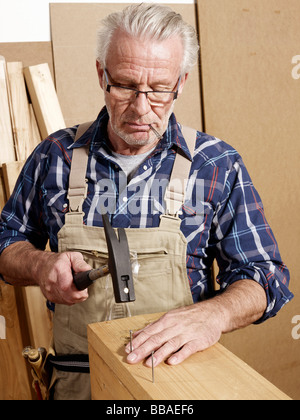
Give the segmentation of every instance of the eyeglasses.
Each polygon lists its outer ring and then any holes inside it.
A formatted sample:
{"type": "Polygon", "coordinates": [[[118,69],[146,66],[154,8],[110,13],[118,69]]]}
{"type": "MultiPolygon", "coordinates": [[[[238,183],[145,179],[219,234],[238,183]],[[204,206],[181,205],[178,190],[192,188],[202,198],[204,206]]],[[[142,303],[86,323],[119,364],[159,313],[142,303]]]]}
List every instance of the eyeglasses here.
{"type": "Polygon", "coordinates": [[[178,96],[178,92],[181,76],[179,78],[174,91],[158,91],[154,90],[150,91],[141,91],[137,89],[118,85],[114,84],[109,84],[107,68],[104,71],[107,86],[106,91],[110,93],[115,99],[122,101],[132,101],[136,99],[139,94],[145,94],[150,104],[151,105],[160,107],[164,106],[173,100],[176,100],[178,96]]]}

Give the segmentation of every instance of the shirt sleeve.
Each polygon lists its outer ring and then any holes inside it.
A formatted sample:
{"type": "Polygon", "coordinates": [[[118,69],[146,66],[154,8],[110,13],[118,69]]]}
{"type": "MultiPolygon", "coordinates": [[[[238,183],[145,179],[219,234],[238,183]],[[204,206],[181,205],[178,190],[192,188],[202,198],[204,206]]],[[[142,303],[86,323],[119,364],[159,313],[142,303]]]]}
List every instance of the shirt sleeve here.
{"type": "Polygon", "coordinates": [[[214,219],[217,260],[220,269],[217,280],[223,290],[229,285],[241,279],[251,279],[257,282],[264,288],[267,298],[267,308],[263,316],[255,323],[260,323],[273,316],[288,302],[294,297],[288,288],[289,280],[289,271],[282,261],[274,235],[266,219],[262,202],[240,157],[228,172],[222,196],[214,219]]]}
{"type": "Polygon", "coordinates": [[[21,172],[17,181],[13,192],[3,209],[0,219],[0,255],[4,249],[15,242],[24,241],[30,241],[37,249],[45,249],[48,238],[45,226],[42,222],[41,197],[42,192],[40,186],[40,176],[44,163],[43,155],[37,151],[30,156],[26,162],[21,172]]]}

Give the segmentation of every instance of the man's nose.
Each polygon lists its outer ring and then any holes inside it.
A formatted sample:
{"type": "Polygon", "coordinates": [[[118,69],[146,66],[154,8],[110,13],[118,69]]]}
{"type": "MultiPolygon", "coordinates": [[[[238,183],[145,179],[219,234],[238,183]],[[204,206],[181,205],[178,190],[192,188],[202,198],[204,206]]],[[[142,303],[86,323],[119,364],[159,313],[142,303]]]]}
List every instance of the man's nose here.
{"type": "Polygon", "coordinates": [[[136,96],[133,101],[132,104],[136,110],[139,114],[143,115],[147,113],[151,110],[151,106],[149,101],[147,97],[147,93],[145,92],[137,92],[136,96]]]}

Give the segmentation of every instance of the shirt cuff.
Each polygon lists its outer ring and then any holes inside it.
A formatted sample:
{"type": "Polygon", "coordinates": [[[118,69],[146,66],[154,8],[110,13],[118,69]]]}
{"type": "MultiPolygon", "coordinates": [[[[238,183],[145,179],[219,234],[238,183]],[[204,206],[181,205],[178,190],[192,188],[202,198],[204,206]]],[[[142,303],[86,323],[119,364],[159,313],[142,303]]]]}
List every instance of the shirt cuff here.
{"type": "Polygon", "coordinates": [[[253,280],[262,286],[266,294],[267,300],[267,307],[262,317],[253,323],[255,324],[259,324],[276,315],[282,307],[290,301],[294,296],[288,288],[289,278],[289,273],[286,267],[282,264],[279,269],[277,266],[274,273],[270,271],[270,266],[267,262],[260,265],[254,263],[252,266],[239,268],[230,272],[221,274],[218,275],[217,279],[222,291],[226,288],[237,281],[246,279],[253,280]]]}

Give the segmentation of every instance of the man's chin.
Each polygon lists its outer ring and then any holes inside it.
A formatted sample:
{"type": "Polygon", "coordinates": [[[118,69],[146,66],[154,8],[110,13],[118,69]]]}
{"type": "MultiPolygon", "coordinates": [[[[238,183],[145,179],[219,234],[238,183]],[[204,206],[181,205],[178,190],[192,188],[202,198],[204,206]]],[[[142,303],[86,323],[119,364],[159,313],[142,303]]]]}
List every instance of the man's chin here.
{"type": "Polygon", "coordinates": [[[117,133],[125,143],[131,146],[145,146],[151,144],[155,140],[155,136],[150,132],[143,131],[141,132],[128,133],[124,132],[117,133]]]}

